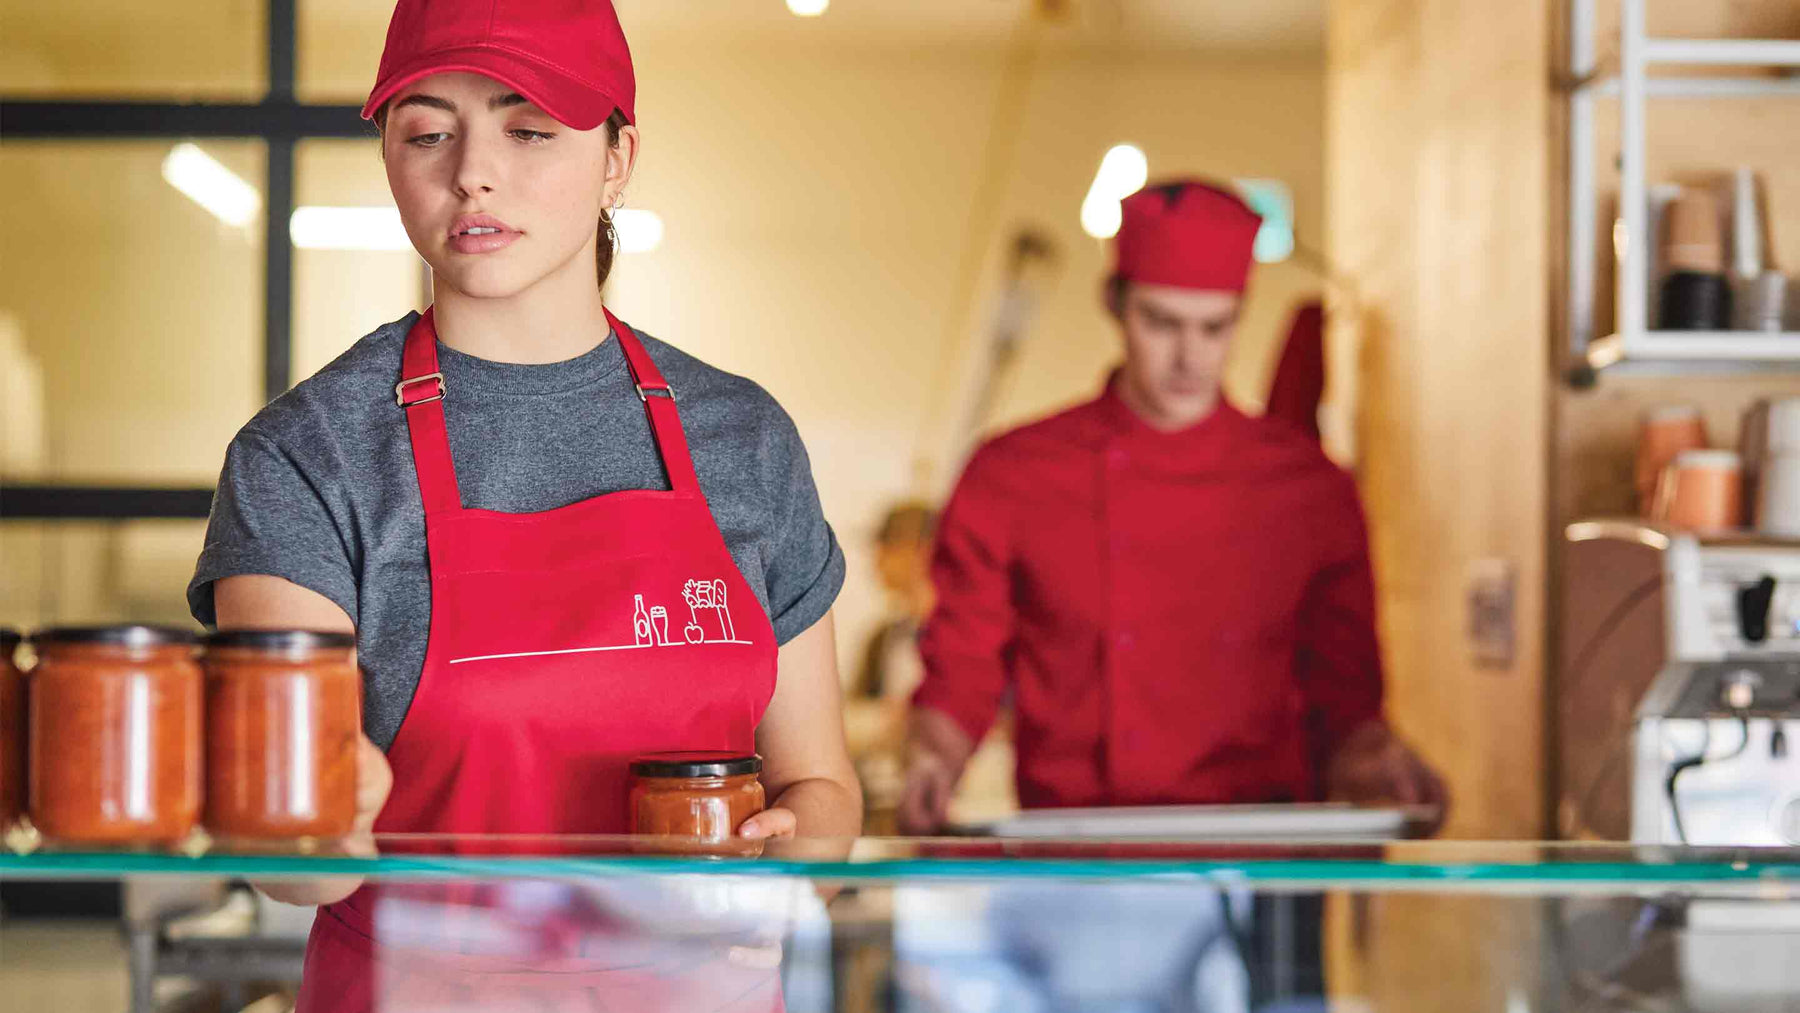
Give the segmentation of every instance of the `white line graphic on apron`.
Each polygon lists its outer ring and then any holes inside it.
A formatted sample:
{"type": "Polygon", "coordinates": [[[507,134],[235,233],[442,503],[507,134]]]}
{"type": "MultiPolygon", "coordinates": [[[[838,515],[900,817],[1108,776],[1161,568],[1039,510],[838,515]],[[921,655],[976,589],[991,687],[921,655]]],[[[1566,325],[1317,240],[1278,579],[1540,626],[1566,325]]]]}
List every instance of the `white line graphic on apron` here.
{"type": "Polygon", "coordinates": [[[682,630],[680,640],[670,640],[668,609],[663,605],[648,606],[643,594],[634,594],[631,624],[633,642],[625,644],[492,654],[451,659],[449,664],[531,657],[714,645],[752,645],[750,641],[738,639],[728,605],[726,583],[721,579],[710,580],[688,580],[682,587],[682,598],[689,610],[691,620],[682,630]]]}

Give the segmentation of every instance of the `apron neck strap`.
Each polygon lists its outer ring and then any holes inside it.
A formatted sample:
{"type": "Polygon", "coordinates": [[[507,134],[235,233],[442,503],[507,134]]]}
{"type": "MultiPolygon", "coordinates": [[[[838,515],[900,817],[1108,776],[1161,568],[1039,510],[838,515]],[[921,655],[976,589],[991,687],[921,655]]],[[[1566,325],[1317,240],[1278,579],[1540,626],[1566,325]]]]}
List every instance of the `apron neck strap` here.
{"type": "Polygon", "coordinates": [[[409,331],[404,344],[401,379],[395,389],[397,402],[405,412],[414,461],[425,511],[428,515],[461,510],[462,504],[447,434],[443,404],[447,391],[439,365],[433,308],[427,308],[409,331]]]}
{"type": "Polygon", "coordinates": [[[604,311],[623,352],[638,395],[644,404],[650,428],[657,444],[672,491],[684,493],[699,493],[699,484],[677,407],[675,392],[662,375],[633,331],[608,310],[604,311]]]}
{"type": "MultiPolygon", "coordinates": [[[[410,330],[404,344],[401,379],[395,389],[396,401],[406,414],[412,451],[425,510],[429,514],[461,510],[462,503],[449,443],[443,405],[447,390],[439,365],[433,309],[428,308],[410,330]]],[[[672,390],[631,329],[606,310],[606,314],[646,412],[672,490],[679,493],[698,493],[699,485],[672,390]]]]}

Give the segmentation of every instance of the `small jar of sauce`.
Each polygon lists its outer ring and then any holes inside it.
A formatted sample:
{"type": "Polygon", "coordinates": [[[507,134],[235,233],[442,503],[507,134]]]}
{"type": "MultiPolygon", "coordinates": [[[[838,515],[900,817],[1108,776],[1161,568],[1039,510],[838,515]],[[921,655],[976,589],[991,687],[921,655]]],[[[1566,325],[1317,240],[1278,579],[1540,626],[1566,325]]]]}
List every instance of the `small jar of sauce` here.
{"type": "Polygon", "coordinates": [[[55,628],[35,633],[31,639],[38,657],[29,684],[28,804],[31,821],[48,838],[95,843],[175,843],[190,833],[200,816],[202,780],[202,674],[195,655],[196,636],[181,630],[132,625],[128,626],[55,628]]]}
{"type": "Polygon", "coordinates": [[[667,850],[708,854],[754,853],[760,850],[760,842],[744,842],[736,838],[738,827],[765,807],[765,793],[759,778],[763,765],[759,756],[720,752],[684,752],[645,755],[631,763],[630,833],[666,838],[667,850]]]}
{"type": "Polygon", "coordinates": [[[14,660],[21,639],[20,633],[10,629],[0,629],[0,833],[15,822],[25,813],[26,781],[25,766],[28,719],[24,680],[14,660]]]}
{"type": "Polygon", "coordinates": [[[350,833],[355,814],[357,750],[360,730],[360,676],[354,660],[354,635],[303,631],[231,630],[205,637],[206,760],[205,827],[216,836],[274,839],[342,837],[350,833]]]}

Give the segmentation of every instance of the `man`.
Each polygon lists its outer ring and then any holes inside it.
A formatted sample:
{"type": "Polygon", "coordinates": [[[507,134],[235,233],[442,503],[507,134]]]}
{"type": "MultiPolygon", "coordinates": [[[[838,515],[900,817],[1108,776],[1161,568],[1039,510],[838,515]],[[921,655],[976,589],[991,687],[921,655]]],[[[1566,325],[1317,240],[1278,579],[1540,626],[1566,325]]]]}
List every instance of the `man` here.
{"type": "Polygon", "coordinates": [[[1097,400],[999,437],[975,452],[944,514],[932,570],[939,601],[921,639],[926,675],[913,700],[909,772],[899,817],[908,833],[939,829],[964,764],[1009,696],[1015,710],[1018,795],[1023,807],[1295,802],[1335,799],[1442,805],[1442,783],[1384,722],[1372,583],[1363,519],[1352,479],[1330,462],[1310,436],[1287,422],[1246,417],[1223,398],[1219,385],[1248,277],[1259,218],[1234,195],[1199,182],[1150,186],[1125,200],[1106,302],[1122,331],[1126,357],[1097,400]]]}

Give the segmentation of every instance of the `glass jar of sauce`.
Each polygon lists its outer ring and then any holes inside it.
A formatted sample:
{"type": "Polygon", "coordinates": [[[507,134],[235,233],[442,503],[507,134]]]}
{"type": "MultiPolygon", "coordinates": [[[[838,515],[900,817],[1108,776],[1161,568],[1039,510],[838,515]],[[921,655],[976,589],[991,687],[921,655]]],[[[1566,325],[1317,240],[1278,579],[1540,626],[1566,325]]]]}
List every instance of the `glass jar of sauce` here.
{"type": "Polygon", "coordinates": [[[33,823],[47,838],[96,843],[174,843],[190,833],[200,814],[202,781],[202,676],[195,654],[196,636],[183,630],[135,626],[53,628],[32,635],[37,661],[29,681],[28,809],[33,823]]]}
{"type": "Polygon", "coordinates": [[[12,629],[0,629],[0,832],[15,823],[25,812],[26,781],[25,764],[28,719],[24,681],[15,661],[15,654],[21,641],[21,635],[12,629]]]}
{"type": "Polygon", "coordinates": [[[360,711],[360,676],[354,660],[354,635],[303,631],[235,630],[213,633],[204,640],[206,771],[204,824],[215,836],[256,838],[334,838],[349,835],[354,820],[360,711]]]}
{"type": "Polygon", "coordinates": [[[763,765],[759,756],[719,752],[684,752],[643,755],[631,763],[630,833],[664,838],[660,850],[709,854],[759,853],[761,842],[743,841],[735,836],[742,823],[765,808],[764,790],[759,778],[763,765]]]}

